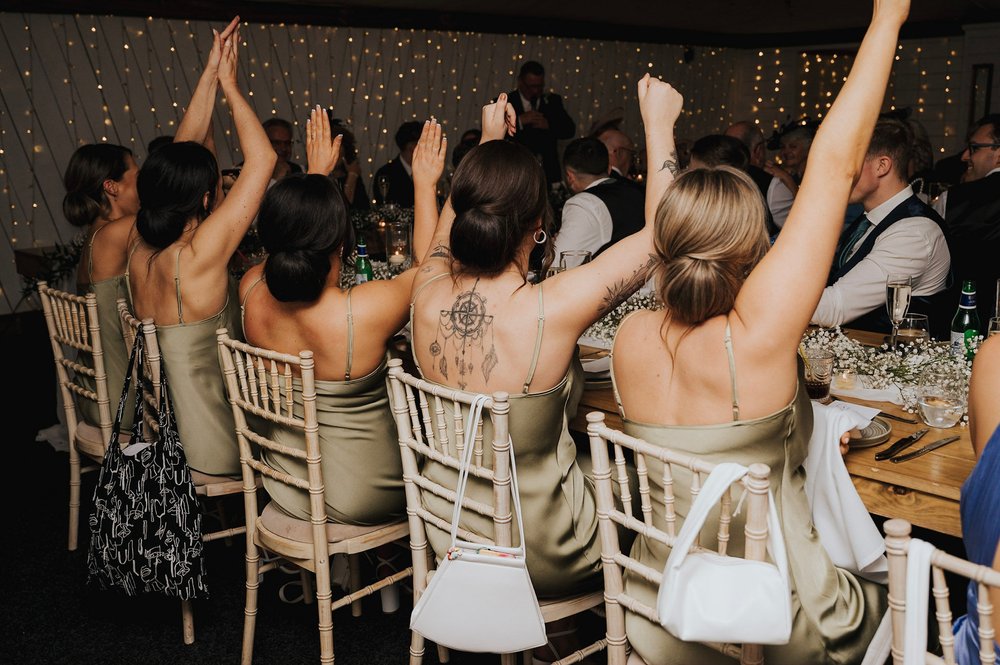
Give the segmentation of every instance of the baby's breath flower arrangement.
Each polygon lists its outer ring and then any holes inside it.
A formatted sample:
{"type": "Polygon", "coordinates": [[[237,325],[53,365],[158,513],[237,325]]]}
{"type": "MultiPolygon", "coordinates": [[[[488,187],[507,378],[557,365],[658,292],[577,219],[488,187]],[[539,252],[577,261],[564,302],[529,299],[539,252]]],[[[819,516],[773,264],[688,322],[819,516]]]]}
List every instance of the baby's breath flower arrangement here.
{"type": "MultiPolygon", "coordinates": [[[[356,250],[347,260],[343,262],[340,277],[340,288],[347,289],[355,284],[355,266],[356,250]]],[[[371,261],[374,280],[390,280],[398,274],[399,270],[390,270],[388,262],[383,261],[371,261]]]]}
{"type": "MultiPolygon", "coordinates": [[[[876,347],[867,346],[849,338],[838,327],[834,329],[819,329],[807,332],[802,341],[804,349],[826,349],[833,352],[835,372],[853,371],[858,377],[863,387],[870,389],[890,389],[894,387],[900,391],[904,408],[911,412],[916,408],[917,390],[923,378],[932,373],[937,382],[966,396],[972,363],[963,356],[952,354],[950,345],[937,343],[909,343],[892,350],[887,344],[876,347]]],[[[973,344],[973,353],[978,347],[978,339],[973,344]]]]}
{"type": "Polygon", "coordinates": [[[584,336],[598,339],[604,341],[610,346],[623,319],[631,312],[646,309],[650,310],[661,309],[661,303],[653,291],[640,290],[634,294],[593,324],[584,332],[584,336]]]}

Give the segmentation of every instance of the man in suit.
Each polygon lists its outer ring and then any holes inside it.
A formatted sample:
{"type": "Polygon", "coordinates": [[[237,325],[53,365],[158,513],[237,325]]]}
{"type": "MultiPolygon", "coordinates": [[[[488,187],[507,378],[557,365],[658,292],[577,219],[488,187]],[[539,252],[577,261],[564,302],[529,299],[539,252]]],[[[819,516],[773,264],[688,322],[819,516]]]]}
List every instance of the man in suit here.
{"type": "Polygon", "coordinates": [[[398,156],[381,167],[376,171],[374,192],[377,203],[382,204],[393,203],[406,208],[412,208],[414,204],[414,190],[412,178],[412,160],[414,151],[422,131],[422,123],[415,121],[410,121],[402,124],[395,134],[395,142],[399,150],[398,156]],[[382,192],[382,182],[386,183],[386,192],[382,192]]]}
{"type": "Polygon", "coordinates": [[[271,179],[279,180],[287,175],[302,172],[301,166],[291,161],[293,140],[293,126],[289,121],[275,116],[261,123],[269,140],[278,157],[271,179]]]}
{"type": "Polygon", "coordinates": [[[517,131],[513,139],[523,145],[539,157],[549,183],[560,182],[562,178],[557,149],[557,140],[573,138],[575,131],[575,124],[563,107],[562,98],[557,94],[545,91],[544,69],[539,62],[527,61],[521,67],[517,81],[517,89],[508,93],[508,100],[512,105],[517,116],[517,131]]]}
{"type": "Polygon", "coordinates": [[[862,203],[865,213],[846,228],[838,245],[827,286],[812,318],[813,323],[828,327],[843,325],[879,332],[887,332],[891,326],[885,310],[886,280],[889,274],[909,275],[913,280],[911,311],[921,311],[920,302],[929,302],[927,297],[945,290],[949,278],[950,256],[940,216],[918,198],[907,183],[907,171],[910,160],[911,138],[907,126],[896,120],[881,120],[876,124],[859,178],[850,195],[850,203],[862,203]]]}
{"type": "Polygon", "coordinates": [[[607,127],[595,135],[607,148],[611,168],[610,177],[617,179],[628,179],[635,160],[636,150],[634,143],[625,133],[614,127],[607,127]]]}
{"type": "Polygon", "coordinates": [[[567,183],[574,196],[567,200],[562,211],[562,223],[555,240],[556,259],[562,251],[585,250],[596,256],[619,240],[640,230],[644,224],[644,192],[630,182],[609,177],[610,166],[608,152],[603,143],[595,138],[581,138],[570,143],[563,154],[567,183]]]}
{"type": "MultiPolygon", "coordinates": [[[[767,231],[769,236],[776,234],[779,229],[774,223],[773,218],[767,206],[767,185],[763,179],[759,180],[753,171],[749,152],[745,145],[738,139],[729,135],[711,134],[696,140],[691,149],[690,168],[713,168],[724,165],[729,166],[747,173],[754,181],[760,192],[765,211],[765,220],[767,231]]],[[[769,182],[772,177],[760,169],[756,169],[769,182]]]]}
{"type": "MultiPolygon", "coordinates": [[[[1000,114],[990,114],[974,124],[970,131],[967,146],[960,156],[967,166],[965,181],[952,187],[942,194],[935,204],[935,209],[944,216],[950,235],[949,239],[954,275],[958,284],[967,279],[977,281],[977,307],[981,324],[985,327],[990,317],[1000,316],[995,309],[997,281],[1000,277],[1000,114]]],[[[957,304],[957,293],[953,307],[957,304]]]]}

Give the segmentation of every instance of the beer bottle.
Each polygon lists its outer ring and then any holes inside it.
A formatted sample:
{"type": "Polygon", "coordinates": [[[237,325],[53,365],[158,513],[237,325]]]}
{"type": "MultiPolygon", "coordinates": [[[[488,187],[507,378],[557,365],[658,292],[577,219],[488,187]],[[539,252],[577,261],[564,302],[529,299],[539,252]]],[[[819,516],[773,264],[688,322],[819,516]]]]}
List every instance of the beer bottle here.
{"type": "Polygon", "coordinates": [[[359,284],[370,281],[374,279],[373,271],[371,262],[368,257],[366,243],[362,237],[357,246],[357,256],[355,262],[355,283],[359,284]]]}
{"type": "Polygon", "coordinates": [[[972,340],[980,334],[980,323],[976,307],[976,289],[975,282],[967,279],[963,283],[961,297],[958,309],[951,323],[950,334],[952,353],[956,355],[964,355],[969,359],[973,357],[972,340]]]}

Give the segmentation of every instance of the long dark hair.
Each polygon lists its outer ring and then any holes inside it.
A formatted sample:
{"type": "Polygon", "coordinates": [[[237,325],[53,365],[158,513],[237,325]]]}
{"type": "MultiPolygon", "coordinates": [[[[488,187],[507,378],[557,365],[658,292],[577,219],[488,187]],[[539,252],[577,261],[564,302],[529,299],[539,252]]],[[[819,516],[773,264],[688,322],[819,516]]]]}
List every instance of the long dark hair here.
{"type": "Polygon", "coordinates": [[[322,292],[331,268],[329,256],[341,246],[345,260],[354,247],[353,228],[348,221],[344,200],[337,186],[327,177],[315,174],[295,174],[281,180],[271,187],[265,196],[258,215],[258,232],[268,255],[264,267],[264,276],[269,290],[276,299],[283,302],[310,302],[316,300],[322,292]]]}
{"type": "Polygon", "coordinates": [[[75,151],[70,160],[64,175],[64,184],[66,191],[62,205],[65,218],[74,226],[81,227],[91,224],[100,216],[110,214],[110,203],[104,190],[104,182],[108,180],[119,181],[129,168],[128,160],[132,155],[131,150],[119,145],[104,143],[83,145],[75,151]]]}
{"type": "Polygon", "coordinates": [[[219,177],[218,165],[214,155],[202,145],[190,141],[165,145],[149,155],[139,172],[137,179],[137,187],[140,203],[136,221],[136,229],[146,243],[159,250],[164,249],[180,238],[188,221],[193,218],[201,223],[213,209],[219,177]],[[208,193],[207,205],[204,199],[208,193]]]}
{"type": "Polygon", "coordinates": [[[450,234],[450,249],[454,260],[453,273],[489,277],[498,275],[514,261],[525,236],[533,233],[540,218],[547,235],[551,235],[551,210],[549,206],[547,182],[541,167],[534,155],[518,144],[504,141],[490,141],[474,148],[463,158],[455,174],[450,198],[456,215],[450,234]]]}

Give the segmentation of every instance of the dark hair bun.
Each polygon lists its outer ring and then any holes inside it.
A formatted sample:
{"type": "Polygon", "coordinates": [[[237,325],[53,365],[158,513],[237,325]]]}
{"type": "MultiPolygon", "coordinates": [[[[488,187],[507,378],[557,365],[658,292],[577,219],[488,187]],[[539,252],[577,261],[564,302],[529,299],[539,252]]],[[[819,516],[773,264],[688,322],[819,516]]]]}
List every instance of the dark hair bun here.
{"type": "Polygon", "coordinates": [[[170,143],[160,148],[148,156],[137,177],[137,186],[140,202],[140,209],[137,215],[136,228],[146,243],[161,251],[181,237],[184,229],[190,220],[203,221],[213,207],[219,174],[216,160],[213,154],[202,145],[188,141],[170,143]]]}
{"type": "Polygon", "coordinates": [[[70,224],[79,227],[83,227],[93,223],[96,218],[102,213],[102,205],[97,201],[88,195],[80,191],[69,191],[65,196],[62,204],[64,216],[70,224]]]}
{"type": "Polygon", "coordinates": [[[63,183],[67,192],[63,200],[63,211],[67,221],[75,226],[82,227],[91,224],[102,214],[109,214],[110,206],[104,191],[104,184],[106,180],[120,181],[129,167],[131,151],[123,146],[106,143],[81,145],[71,157],[63,177],[63,183]]]}
{"type": "Polygon", "coordinates": [[[322,292],[331,268],[329,253],[311,250],[300,249],[277,252],[268,256],[264,268],[264,275],[269,290],[276,299],[282,302],[310,302],[316,300],[322,292]]]}
{"type": "Polygon", "coordinates": [[[147,244],[158,249],[164,249],[172,244],[180,238],[186,225],[187,219],[185,214],[175,209],[163,208],[151,208],[141,207],[137,214],[136,221],[136,230],[147,244]]]}

